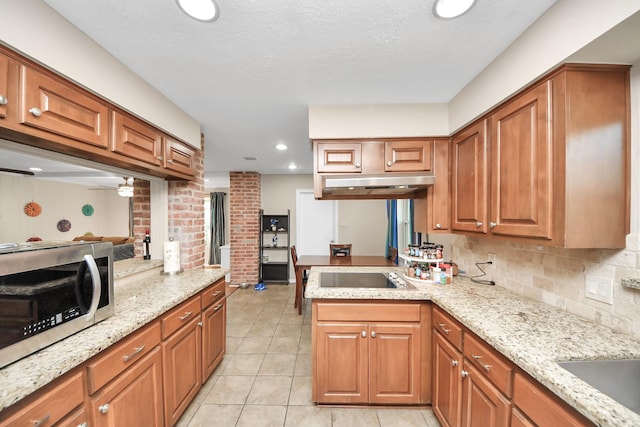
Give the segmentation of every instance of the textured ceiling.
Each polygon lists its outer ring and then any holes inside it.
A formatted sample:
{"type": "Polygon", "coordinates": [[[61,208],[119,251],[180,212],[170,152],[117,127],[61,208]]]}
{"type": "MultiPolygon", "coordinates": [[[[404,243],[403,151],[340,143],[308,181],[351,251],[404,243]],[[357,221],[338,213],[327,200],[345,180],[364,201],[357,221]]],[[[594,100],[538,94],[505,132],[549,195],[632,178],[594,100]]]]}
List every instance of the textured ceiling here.
{"type": "Polygon", "coordinates": [[[455,20],[440,20],[431,15],[433,0],[296,0],[218,0],[221,16],[214,23],[201,23],[184,16],[173,0],[43,0],[200,123],[206,138],[206,174],[236,170],[251,170],[263,173],[290,173],[286,167],[292,161],[301,166],[295,173],[312,173],[312,156],[308,139],[307,105],[332,104],[440,103],[449,101],[533,22],[553,4],[556,0],[479,0],[470,12],[455,20]],[[289,150],[280,153],[273,148],[279,141],[288,144],[289,150]],[[257,161],[244,160],[245,156],[257,157],[257,161]]]}

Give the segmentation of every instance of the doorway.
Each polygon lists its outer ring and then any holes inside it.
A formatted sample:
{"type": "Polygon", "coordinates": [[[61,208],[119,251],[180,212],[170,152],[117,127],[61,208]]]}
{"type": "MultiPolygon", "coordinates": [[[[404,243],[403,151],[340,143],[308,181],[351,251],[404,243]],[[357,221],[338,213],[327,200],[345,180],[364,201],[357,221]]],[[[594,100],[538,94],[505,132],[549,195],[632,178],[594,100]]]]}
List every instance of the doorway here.
{"type": "Polygon", "coordinates": [[[313,190],[296,190],[296,246],[298,255],[329,255],[329,244],[338,241],[338,223],[337,219],[338,213],[337,201],[331,200],[315,200],[313,190]]]}

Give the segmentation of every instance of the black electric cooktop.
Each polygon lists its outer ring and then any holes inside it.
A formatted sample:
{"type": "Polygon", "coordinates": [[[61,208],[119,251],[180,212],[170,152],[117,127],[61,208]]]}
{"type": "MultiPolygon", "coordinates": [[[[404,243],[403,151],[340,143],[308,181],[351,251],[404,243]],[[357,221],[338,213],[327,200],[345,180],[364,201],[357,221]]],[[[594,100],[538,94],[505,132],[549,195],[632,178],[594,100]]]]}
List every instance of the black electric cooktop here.
{"type": "Polygon", "coordinates": [[[360,288],[394,288],[398,287],[389,279],[385,273],[368,273],[346,272],[320,272],[320,287],[360,288]]]}

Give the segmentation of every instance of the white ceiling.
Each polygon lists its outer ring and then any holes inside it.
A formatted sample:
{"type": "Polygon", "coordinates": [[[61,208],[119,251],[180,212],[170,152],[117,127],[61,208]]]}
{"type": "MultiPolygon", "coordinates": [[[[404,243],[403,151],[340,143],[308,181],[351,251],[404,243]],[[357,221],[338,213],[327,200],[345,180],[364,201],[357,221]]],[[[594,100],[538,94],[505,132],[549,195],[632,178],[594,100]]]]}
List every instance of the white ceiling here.
{"type": "Polygon", "coordinates": [[[434,0],[267,0],[217,0],[221,11],[220,19],[212,23],[200,23],[183,15],[173,0],[43,0],[49,5],[199,122],[206,137],[205,175],[237,170],[250,170],[265,174],[290,172],[286,167],[291,161],[299,165],[298,173],[312,173],[312,155],[309,142],[307,109],[309,105],[414,103],[446,103],[553,4],[556,0],[479,0],[470,12],[455,20],[436,19],[431,12],[434,0]],[[280,142],[288,144],[288,151],[279,152],[273,147],[280,142]],[[246,155],[256,157],[253,161],[245,160],[246,155]]]}

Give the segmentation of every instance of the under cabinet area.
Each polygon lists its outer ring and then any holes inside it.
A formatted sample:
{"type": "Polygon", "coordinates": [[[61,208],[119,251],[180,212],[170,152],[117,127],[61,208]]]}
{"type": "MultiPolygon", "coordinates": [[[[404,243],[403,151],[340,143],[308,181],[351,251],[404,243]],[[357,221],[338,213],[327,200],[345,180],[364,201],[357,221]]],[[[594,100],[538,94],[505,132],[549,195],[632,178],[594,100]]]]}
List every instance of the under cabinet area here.
{"type": "Polygon", "coordinates": [[[320,403],[379,404],[416,404],[427,403],[430,396],[429,377],[429,355],[423,351],[424,342],[428,342],[429,304],[412,302],[314,301],[312,308],[312,393],[314,401],[320,403]]]}

